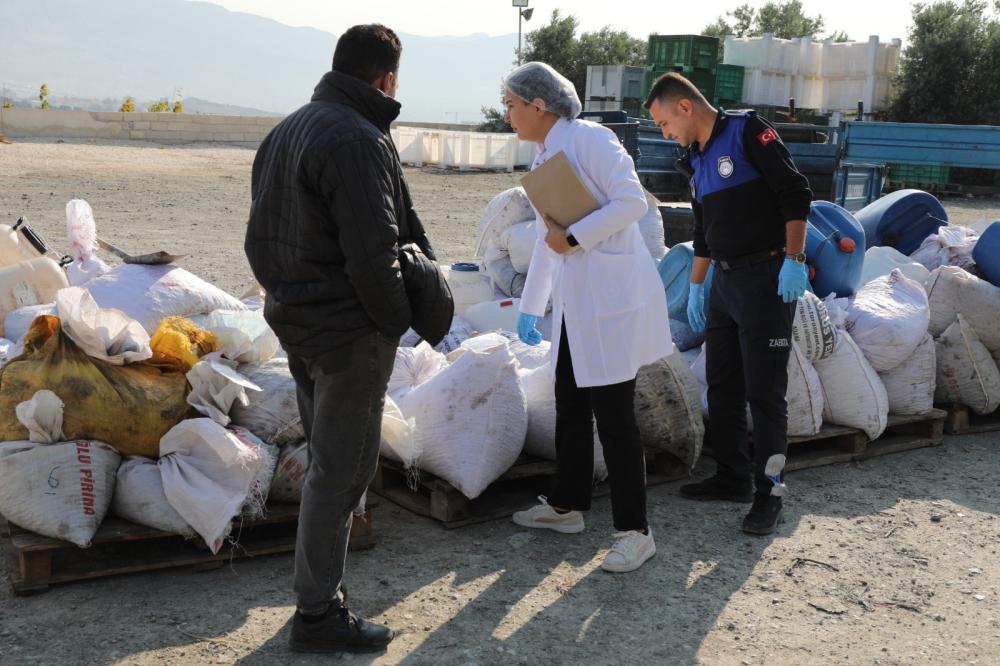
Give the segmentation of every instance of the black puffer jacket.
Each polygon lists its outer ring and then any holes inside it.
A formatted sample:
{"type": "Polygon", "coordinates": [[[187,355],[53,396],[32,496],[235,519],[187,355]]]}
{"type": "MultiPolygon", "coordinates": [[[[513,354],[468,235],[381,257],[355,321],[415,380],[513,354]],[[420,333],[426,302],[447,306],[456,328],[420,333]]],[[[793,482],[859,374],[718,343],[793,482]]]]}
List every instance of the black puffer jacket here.
{"type": "MultiPolygon", "coordinates": [[[[424,258],[434,259],[434,253],[413,207],[396,150],[389,135],[389,125],[399,114],[400,104],[361,80],[336,72],[327,72],[316,88],[311,101],[278,124],[261,144],[253,165],[251,190],[252,202],[244,248],[252,270],[267,293],[265,316],[288,352],[314,359],[376,329],[387,337],[398,338],[414,323],[413,305],[425,308],[419,320],[450,323],[453,306],[450,293],[442,279],[443,293],[422,295],[421,302],[411,304],[400,265],[399,247],[413,244],[424,258]],[[435,311],[426,312],[428,302],[435,311]]],[[[438,271],[429,260],[423,270],[438,271]]]]}

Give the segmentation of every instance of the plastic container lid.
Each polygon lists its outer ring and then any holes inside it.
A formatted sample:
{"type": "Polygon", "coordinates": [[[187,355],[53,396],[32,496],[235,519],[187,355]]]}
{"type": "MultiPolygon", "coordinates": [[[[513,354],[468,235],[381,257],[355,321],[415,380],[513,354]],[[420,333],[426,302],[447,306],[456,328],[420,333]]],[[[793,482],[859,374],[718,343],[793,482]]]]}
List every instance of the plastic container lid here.
{"type": "Polygon", "coordinates": [[[845,252],[850,253],[854,252],[857,246],[855,241],[851,238],[842,238],[839,242],[838,246],[841,251],[845,252]]]}
{"type": "Polygon", "coordinates": [[[465,262],[456,262],[451,265],[451,271],[462,272],[479,272],[479,265],[475,263],[465,262]]]}

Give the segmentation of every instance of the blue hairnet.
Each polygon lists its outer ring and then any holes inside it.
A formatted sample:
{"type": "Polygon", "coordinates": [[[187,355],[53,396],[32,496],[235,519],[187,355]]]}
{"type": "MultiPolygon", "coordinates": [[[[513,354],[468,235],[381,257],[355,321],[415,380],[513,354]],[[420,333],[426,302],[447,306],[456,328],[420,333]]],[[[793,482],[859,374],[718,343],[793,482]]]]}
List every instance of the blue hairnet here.
{"type": "Polygon", "coordinates": [[[572,83],[549,65],[539,62],[530,62],[518,67],[508,74],[504,81],[505,88],[528,103],[533,104],[535,99],[543,99],[544,105],[539,107],[563,117],[574,118],[582,111],[582,105],[572,83]]]}

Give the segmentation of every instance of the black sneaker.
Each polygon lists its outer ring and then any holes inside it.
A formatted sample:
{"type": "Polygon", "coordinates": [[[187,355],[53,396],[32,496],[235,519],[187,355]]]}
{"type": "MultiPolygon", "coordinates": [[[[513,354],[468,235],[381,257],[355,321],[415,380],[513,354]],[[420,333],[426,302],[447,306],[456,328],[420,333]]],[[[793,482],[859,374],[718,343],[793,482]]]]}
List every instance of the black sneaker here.
{"type": "Polygon", "coordinates": [[[750,503],[753,499],[753,488],[752,481],[748,478],[744,481],[717,473],[713,476],[700,482],[680,486],[680,496],[690,499],[704,501],[724,501],[742,503],[750,503]]]}
{"type": "Polygon", "coordinates": [[[750,534],[766,535],[774,532],[777,526],[781,521],[782,497],[758,494],[754,496],[752,508],[744,519],[742,526],[743,531],[750,534]]]}
{"type": "Polygon", "coordinates": [[[310,653],[357,652],[374,652],[384,650],[394,637],[394,633],[389,627],[367,622],[350,612],[347,607],[345,593],[343,602],[336,602],[318,619],[311,618],[307,621],[297,610],[293,619],[289,642],[292,651],[310,653]]]}

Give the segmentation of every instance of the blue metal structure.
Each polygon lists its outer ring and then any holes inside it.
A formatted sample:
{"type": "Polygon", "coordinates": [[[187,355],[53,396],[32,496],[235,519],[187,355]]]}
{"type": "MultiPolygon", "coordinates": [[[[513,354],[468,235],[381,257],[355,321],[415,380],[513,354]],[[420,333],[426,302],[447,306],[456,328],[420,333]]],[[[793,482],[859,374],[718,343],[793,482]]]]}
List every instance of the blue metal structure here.
{"type": "Polygon", "coordinates": [[[988,169],[1000,169],[1000,126],[974,126],[907,123],[864,122],[851,121],[843,124],[841,158],[857,162],[902,163],[988,169]]]}

